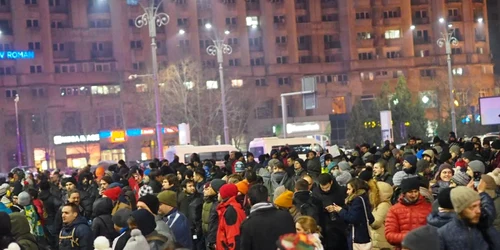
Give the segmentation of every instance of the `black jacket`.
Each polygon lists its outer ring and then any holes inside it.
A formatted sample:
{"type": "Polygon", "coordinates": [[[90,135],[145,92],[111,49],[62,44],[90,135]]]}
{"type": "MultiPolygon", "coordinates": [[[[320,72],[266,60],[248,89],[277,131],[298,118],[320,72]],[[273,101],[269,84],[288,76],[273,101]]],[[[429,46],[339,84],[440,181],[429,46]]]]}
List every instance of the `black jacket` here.
{"type": "Polygon", "coordinates": [[[72,223],[63,227],[59,235],[59,250],[93,250],[93,239],[91,230],[86,219],[82,216],[78,216],[72,223]]]}
{"type": "Polygon", "coordinates": [[[113,224],[111,213],[113,209],[113,204],[110,198],[101,198],[96,200],[93,206],[93,212],[92,230],[94,239],[100,236],[105,236],[111,242],[119,235],[114,229],[114,222],[113,224]]]}
{"type": "Polygon", "coordinates": [[[203,234],[202,233],[202,219],[203,199],[203,195],[200,193],[195,193],[190,200],[191,200],[188,207],[188,212],[186,215],[191,226],[191,231],[192,235],[197,235],[198,239],[201,239],[203,234]]]}
{"type": "Polygon", "coordinates": [[[156,194],[160,193],[162,191],[162,187],[161,183],[160,183],[157,181],[153,179],[150,179],[149,183],[147,184],[153,189],[153,193],[156,194]]]}
{"type": "Polygon", "coordinates": [[[241,241],[240,250],[276,250],[276,243],[281,235],[296,232],[294,219],[289,212],[276,209],[271,203],[258,203],[252,207],[252,210],[250,214],[241,225],[240,239],[241,241]]]}
{"type": "Polygon", "coordinates": [[[61,200],[56,196],[52,194],[50,190],[43,190],[45,191],[41,191],[38,197],[43,202],[43,206],[45,211],[47,214],[47,218],[45,218],[45,225],[53,225],[57,214],[58,209],[62,204],[61,200]]]}
{"type": "Polygon", "coordinates": [[[219,224],[219,220],[217,211],[217,207],[220,203],[216,200],[215,200],[211,208],[209,218],[208,232],[205,238],[207,247],[208,246],[212,246],[216,244],[216,237],[219,224]]]}
{"type": "Polygon", "coordinates": [[[309,216],[315,219],[315,221],[319,222],[319,216],[322,211],[323,207],[322,206],[322,202],[315,197],[314,197],[310,191],[298,191],[294,193],[293,200],[293,204],[297,209],[300,213],[301,215],[305,216],[309,216]]]}

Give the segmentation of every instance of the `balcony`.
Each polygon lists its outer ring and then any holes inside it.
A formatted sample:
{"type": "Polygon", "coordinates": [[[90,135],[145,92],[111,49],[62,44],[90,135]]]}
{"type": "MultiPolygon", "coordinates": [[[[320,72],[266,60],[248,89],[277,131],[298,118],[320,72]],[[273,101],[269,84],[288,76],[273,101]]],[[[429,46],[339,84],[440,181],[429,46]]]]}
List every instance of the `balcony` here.
{"type": "Polygon", "coordinates": [[[93,50],[92,52],[91,50],[91,58],[94,59],[99,59],[112,58],[113,56],[113,52],[112,50],[108,50],[98,51],[93,50]]]}
{"type": "Polygon", "coordinates": [[[401,18],[399,17],[397,18],[384,18],[383,22],[385,26],[386,25],[397,25],[401,23],[401,18]]]}
{"type": "Polygon", "coordinates": [[[459,16],[448,16],[448,20],[452,22],[459,22],[463,20],[461,15],[457,15],[459,16]]]}
{"type": "Polygon", "coordinates": [[[261,45],[250,45],[249,48],[250,52],[258,52],[263,51],[263,46],[261,45]]]}
{"type": "Polygon", "coordinates": [[[65,14],[69,13],[68,1],[61,1],[59,5],[50,6],[49,11],[50,9],[50,13],[60,13],[65,14]]]}
{"type": "Polygon", "coordinates": [[[477,34],[475,36],[475,41],[478,42],[484,42],[486,41],[486,37],[485,35],[477,34]]]}
{"type": "Polygon", "coordinates": [[[417,25],[428,24],[430,23],[430,21],[428,17],[424,17],[426,18],[413,18],[413,24],[417,25]]]}
{"type": "Polygon", "coordinates": [[[431,38],[429,37],[426,38],[422,37],[414,37],[413,42],[415,42],[413,43],[417,45],[424,44],[430,44],[431,42],[431,38]]]}
{"type": "Polygon", "coordinates": [[[402,45],[402,39],[400,38],[396,38],[398,39],[384,39],[385,46],[393,47],[394,46],[398,46],[402,45]]]}
{"type": "Polygon", "coordinates": [[[339,41],[332,41],[328,42],[325,42],[324,46],[325,48],[325,50],[334,49],[340,49],[341,47],[341,42],[339,41]]]}
{"type": "Polygon", "coordinates": [[[275,29],[282,29],[286,28],[286,21],[284,20],[280,20],[282,21],[276,22],[274,24],[275,29]]]}
{"type": "Polygon", "coordinates": [[[411,4],[412,6],[421,5],[428,4],[429,2],[429,0],[411,0],[411,4]]]}

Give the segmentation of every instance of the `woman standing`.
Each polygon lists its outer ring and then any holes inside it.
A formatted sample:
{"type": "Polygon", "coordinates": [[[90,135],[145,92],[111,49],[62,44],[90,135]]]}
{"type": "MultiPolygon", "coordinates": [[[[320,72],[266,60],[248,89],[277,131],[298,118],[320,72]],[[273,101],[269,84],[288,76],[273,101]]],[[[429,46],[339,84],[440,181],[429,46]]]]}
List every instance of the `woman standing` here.
{"type": "Polygon", "coordinates": [[[374,217],[374,221],[371,225],[371,234],[373,241],[373,250],[379,250],[394,249],[394,246],[388,243],[385,237],[385,219],[389,210],[392,205],[390,201],[394,191],[391,185],[385,182],[380,181],[376,183],[379,191],[380,203],[373,209],[372,213],[374,217]]]}
{"type": "Polygon", "coordinates": [[[450,183],[451,180],[454,174],[454,171],[452,166],[446,163],[443,163],[439,168],[435,176],[435,181],[436,181],[431,187],[432,192],[434,199],[437,199],[437,196],[440,191],[445,188],[449,187],[450,183]]]}
{"type": "Polygon", "coordinates": [[[369,188],[366,182],[360,179],[356,178],[348,182],[347,187],[347,197],[345,203],[348,207],[343,208],[333,203],[334,211],[338,213],[339,217],[351,226],[349,233],[348,243],[349,249],[353,250],[353,244],[371,244],[371,240],[368,228],[370,224],[374,222],[374,218],[371,212],[372,211],[368,196],[368,192],[369,188]]]}

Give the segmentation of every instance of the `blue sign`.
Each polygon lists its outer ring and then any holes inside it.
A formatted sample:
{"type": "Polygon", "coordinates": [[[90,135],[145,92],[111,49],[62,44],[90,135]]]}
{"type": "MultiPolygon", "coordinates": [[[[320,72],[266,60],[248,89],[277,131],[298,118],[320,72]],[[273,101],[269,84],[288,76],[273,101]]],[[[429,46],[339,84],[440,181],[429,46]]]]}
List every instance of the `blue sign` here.
{"type": "Polygon", "coordinates": [[[139,4],[139,2],[138,4],[139,0],[127,0],[127,4],[129,5],[133,5],[134,6],[139,4]]]}
{"type": "Polygon", "coordinates": [[[0,51],[0,60],[9,60],[28,59],[34,59],[35,57],[35,52],[33,51],[0,51]]]}

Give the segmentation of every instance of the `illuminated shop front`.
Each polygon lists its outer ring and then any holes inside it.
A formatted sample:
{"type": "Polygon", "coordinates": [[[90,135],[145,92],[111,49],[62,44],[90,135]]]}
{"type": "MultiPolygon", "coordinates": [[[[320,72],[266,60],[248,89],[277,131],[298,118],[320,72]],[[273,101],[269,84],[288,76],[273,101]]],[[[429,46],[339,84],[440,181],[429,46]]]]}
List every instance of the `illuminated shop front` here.
{"type": "MultiPolygon", "coordinates": [[[[89,164],[92,165],[96,165],[100,160],[101,156],[100,142],[99,144],[100,139],[99,134],[90,134],[86,135],[75,135],[65,136],[57,135],[53,137],[55,157],[48,157],[56,160],[55,166],[59,168],[63,167],[80,168],[84,167],[89,164]]],[[[35,161],[41,157],[35,157],[35,161]]],[[[43,154],[46,156],[44,151],[43,154]]],[[[41,164],[43,164],[42,160],[41,164]]]]}

